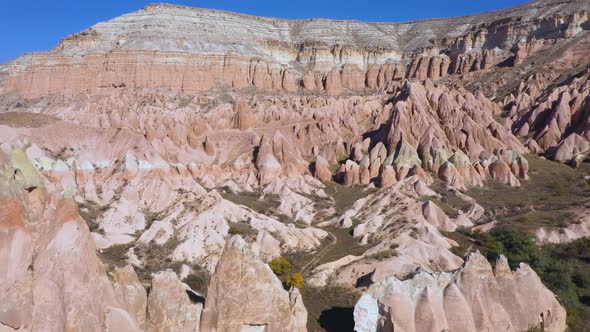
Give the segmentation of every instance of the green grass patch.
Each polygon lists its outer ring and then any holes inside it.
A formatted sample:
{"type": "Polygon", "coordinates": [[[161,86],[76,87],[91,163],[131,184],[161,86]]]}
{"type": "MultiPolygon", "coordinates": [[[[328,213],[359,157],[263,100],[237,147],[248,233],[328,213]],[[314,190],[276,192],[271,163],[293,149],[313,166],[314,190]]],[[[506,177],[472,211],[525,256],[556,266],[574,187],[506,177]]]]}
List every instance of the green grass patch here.
{"type": "Polygon", "coordinates": [[[377,191],[377,189],[369,189],[365,186],[359,186],[347,187],[334,182],[324,182],[325,187],[326,187],[325,191],[328,195],[332,197],[334,201],[334,207],[337,214],[341,214],[351,207],[358,200],[369,195],[377,191]]]}

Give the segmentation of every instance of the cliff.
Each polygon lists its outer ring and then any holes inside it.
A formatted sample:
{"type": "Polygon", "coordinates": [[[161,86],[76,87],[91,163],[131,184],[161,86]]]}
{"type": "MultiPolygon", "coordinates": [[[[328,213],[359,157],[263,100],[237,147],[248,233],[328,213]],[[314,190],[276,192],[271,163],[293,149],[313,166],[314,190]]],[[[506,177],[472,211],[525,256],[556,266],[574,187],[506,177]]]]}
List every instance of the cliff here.
{"type": "Polygon", "coordinates": [[[566,1],[551,0],[536,2],[506,10],[463,17],[399,23],[373,23],[319,19],[287,20],[256,17],[220,11],[159,4],[150,5],[139,11],[101,23],[64,39],[50,52],[27,54],[9,64],[9,74],[4,84],[4,92],[14,92],[29,97],[57,94],[71,95],[91,91],[124,88],[164,88],[187,93],[194,93],[224,86],[239,89],[252,86],[262,90],[295,92],[300,89],[338,94],[345,91],[383,88],[391,80],[404,78],[431,79],[489,69],[505,61],[519,63],[525,55],[518,45],[534,38],[536,44],[550,43],[556,39],[572,38],[588,27],[589,2],[583,1],[566,1]]]}

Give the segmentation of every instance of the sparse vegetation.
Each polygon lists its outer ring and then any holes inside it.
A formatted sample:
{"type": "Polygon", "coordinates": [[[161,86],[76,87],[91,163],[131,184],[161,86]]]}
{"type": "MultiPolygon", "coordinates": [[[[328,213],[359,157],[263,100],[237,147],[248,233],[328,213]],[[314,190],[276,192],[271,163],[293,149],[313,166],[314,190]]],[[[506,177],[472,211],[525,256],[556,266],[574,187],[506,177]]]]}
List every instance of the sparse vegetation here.
{"type": "Polygon", "coordinates": [[[238,229],[238,228],[234,226],[230,226],[229,230],[228,231],[229,234],[232,235],[237,235],[242,234],[242,231],[238,229]]]}
{"type": "Polygon", "coordinates": [[[337,214],[341,214],[353,205],[357,200],[377,191],[377,189],[370,189],[362,186],[348,187],[332,182],[323,182],[326,187],[325,191],[329,195],[334,199],[334,207],[337,214]]]}
{"type": "Polygon", "coordinates": [[[126,259],[126,255],[129,249],[135,245],[135,242],[131,242],[126,244],[119,244],[113,245],[99,252],[99,256],[103,262],[108,265],[119,266],[124,266],[126,259]]]}
{"type": "Polygon", "coordinates": [[[91,232],[102,233],[100,226],[97,221],[107,211],[109,207],[105,205],[106,206],[99,206],[98,204],[89,201],[84,204],[79,204],[79,212],[80,216],[84,219],[88,226],[91,232]]]}
{"type": "Polygon", "coordinates": [[[539,264],[539,247],[528,234],[517,231],[502,229],[490,233],[478,232],[473,232],[473,236],[476,240],[476,244],[481,250],[482,254],[488,258],[493,263],[502,255],[506,256],[512,269],[517,269],[519,262],[526,262],[535,266],[539,264]]]}
{"type": "Polygon", "coordinates": [[[185,280],[185,283],[194,290],[205,296],[207,293],[208,286],[211,276],[208,271],[203,269],[198,266],[192,265],[193,273],[189,274],[185,280]]]}
{"type": "Polygon", "coordinates": [[[176,107],[177,109],[184,108],[190,105],[191,105],[192,102],[194,98],[194,96],[186,95],[177,95],[175,101],[177,105],[176,107]]]}
{"type": "MultiPolygon", "coordinates": [[[[0,125],[5,125],[16,128],[38,128],[58,121],[58,119],[54,117],[42,114],[33,113],[25,112],[4,112],[0,114],[0,125]]],[[[25,106],[19,103],[15,106],[17,108],[25,106]]]]}
{"type": "Polygon", "coordinates": [[[498,220],[504,225],[527,233],[540,227],[564,227],[575,220],[568,210],[573,207],[584,205],[590,202],[590,189],[585,185],[584,172],[559,163],[546,160],[533,155],[526,155],[530,168],[530,179],[521,181],[521,188],[515,188],[491,181],[481,188],[471,188],[466,194],[476,199],[486,210],[485,221],[498,220]]]}
{"type": "Polygon", "coordinates": [[[182,263],[173,261],[171,257],[173,250],[180,244],[180,240],[176,238],[171,238],[166,243],[159,245],[153,242],[148,244],[143,243],[139,243],[135,246],[134,251],[138,258],[144,262],[144,266],[138,270],[138,275],[141,280],[151,280],[151,274],[170,268],[177,270],[182,263]]]}
{"type": "Polygon", "coordinates": [[[398,255],[398,253],[395,249],[394,247],[393,249],[389,248],[391,249],[386,249],[382,251],[380,251],[367,257],[368,258],[373,259],[379,261],[381,261],[389,258],[394,257],[398,255]]]}
{"type": "Polygon", "coordinates": [[[243,221],[241,222],[231,223],[228,232],[229,235],[239,235],[243,238],[248,241],[255,241],[257,233],[257,231],[253,229],[249,222],[247,221],[243,221]]]}
{"type": "Polygon", "coordinates": [[[271,269],[276,275],[281,276],[290,273],[292,269],[291,263],[285,258],[283,257],[274,257],[269,263],[269,265],[271,269]]]}
{"type": "Polygon", "coordinates": [[[220,94],[218,98],[219,102],[227,104],[234,104],[235,102],[235,98],[234,100],[233,96],[226,92],[224,92],[220,94]]]}
{"type": "Polygon", "coordinates": [[[280,203],[280,199],[276,196],[271,195],[267,195],[264,200],[260,200],[261,193],[253,192],[246,192],[234,193],[227,189],[220,192],[223,198],[236,204],[245,206],[257,212],[262,213],[269,211],[277,207],[280,203]]]}

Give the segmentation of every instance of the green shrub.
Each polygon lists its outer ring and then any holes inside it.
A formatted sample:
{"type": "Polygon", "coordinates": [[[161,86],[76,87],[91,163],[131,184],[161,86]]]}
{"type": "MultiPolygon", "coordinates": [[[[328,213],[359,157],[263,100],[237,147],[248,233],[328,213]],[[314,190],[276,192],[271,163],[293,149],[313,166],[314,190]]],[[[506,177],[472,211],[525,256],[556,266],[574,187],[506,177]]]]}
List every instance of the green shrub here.
{"type": "Polygon", "coordinates": [[[290,273],[292,269],[291,263],[285,258],[283,257],[274,257],[269,264],[269,265],[272,271],[277,275],[282,275],[290,273]]]}
{"type": "Polygon", "coordinates": [[[305,281],[304,280],[304,276],[300,273],[293,273],[287,280],[287,282],[286,282],[289,287],[295,287],[299,289],[303,288],[304,286],[305,281]]]}
{"type": "Polygon", "coordinates": [[[506,230],[500,230],[490,233],[474,232],[473,236],[481,248],[482,254],[492,262],[494,262],[503,254],[507,258],[512,269],[517,268],[520,262],[525,262],[534,267],[538,265],[539,259],[540,249],[528,234],[516,231],[506,230]]]}

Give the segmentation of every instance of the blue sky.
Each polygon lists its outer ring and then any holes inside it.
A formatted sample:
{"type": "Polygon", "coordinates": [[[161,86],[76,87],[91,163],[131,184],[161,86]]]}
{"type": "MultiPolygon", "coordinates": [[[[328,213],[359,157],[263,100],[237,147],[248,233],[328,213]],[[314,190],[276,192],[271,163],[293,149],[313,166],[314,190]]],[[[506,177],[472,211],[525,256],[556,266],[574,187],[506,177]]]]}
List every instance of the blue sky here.
{"type": "MultiPolygon", "coordinates": [[[[528,2],[528,0],[368,0],[361,1],[325,0],[292,0],[288,1],[272,0],[169,0],[166,2],[198,7],[221,9],[256,15],[286,18],[310,18],[315,17],[387,22],[407,21],[425,18],[459,16],[474,13],[505,8],[528,2]]],[[[141,8],[150,3],[164,1],[122,0],[0,0],[0,55],[0,64],[27,52],[48,50],[57,45],[60,39],[68,35],[82,30],[95,24],[141,8]]]]}

